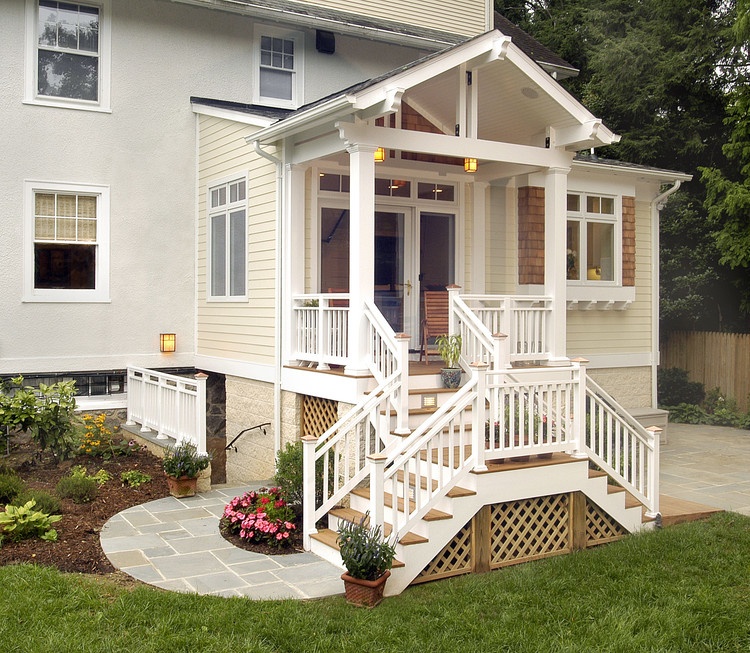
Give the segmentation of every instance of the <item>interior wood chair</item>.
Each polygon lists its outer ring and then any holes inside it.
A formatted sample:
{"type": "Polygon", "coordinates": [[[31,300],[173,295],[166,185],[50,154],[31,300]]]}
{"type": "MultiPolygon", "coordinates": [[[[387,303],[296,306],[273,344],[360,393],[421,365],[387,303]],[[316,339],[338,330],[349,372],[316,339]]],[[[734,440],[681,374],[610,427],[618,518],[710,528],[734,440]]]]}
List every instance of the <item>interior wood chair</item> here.
{"type": "Polygon", "coordinates": [[[442,335],[448,335],[449,331],[449,297],[447,291],[424,291],[424,315],[422,323],[422,344],[420,354],[420,363],[423,359],[429,364],[429,354],[437,354],[437,349],[433,347],[435,342],[431,343],[428,341],[442,335]],[[431,344],[433,345],[432,349],[429,348],[431,344]]]}
{"type": "MultiPolygon", "coordinates": [[[[337,300],[329,300],[329,307],[349,307],[349,299],[341,300],[335,299],[337,300]]],[[[348,293],[348,290],[341,288],[333,288],[329,287],[327,290],[328,293],[335,293],[339,294],[348,293]]]]}

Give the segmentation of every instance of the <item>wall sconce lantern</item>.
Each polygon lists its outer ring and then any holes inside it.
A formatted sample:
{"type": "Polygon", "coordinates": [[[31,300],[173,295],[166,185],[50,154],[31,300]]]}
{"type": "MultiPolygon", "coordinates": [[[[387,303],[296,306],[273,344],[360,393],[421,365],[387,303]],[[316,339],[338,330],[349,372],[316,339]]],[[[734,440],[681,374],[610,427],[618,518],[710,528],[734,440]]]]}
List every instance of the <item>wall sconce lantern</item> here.
{"type": "Polygon", "coordinates": [[[176,344],[176,337],[174,333],[160,333],[160,351],[164,353],[171,353],[175,352],[176,344]]]}
{"type": "Polygon", "coordinates": [[[478,162],[476,158],[464,158],[464,168],[465,172],[469,173],[473,173],[477,172],[478,166],[478,162]]]}
{"type": "Polygon", "coordinates": [[[385,161],[386,155],[385,149],[381,147],[378,147],[374,154],[374,159],[376,163],[380,163],[385,161]]]}

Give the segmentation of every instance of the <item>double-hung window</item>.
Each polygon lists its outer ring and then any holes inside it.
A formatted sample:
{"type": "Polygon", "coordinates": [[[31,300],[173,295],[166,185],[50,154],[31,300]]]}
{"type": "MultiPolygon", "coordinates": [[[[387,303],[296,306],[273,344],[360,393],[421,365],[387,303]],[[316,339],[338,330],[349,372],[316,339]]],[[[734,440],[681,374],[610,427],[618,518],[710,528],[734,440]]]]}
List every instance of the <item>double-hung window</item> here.
{"type": "Polygon", "coordinates": [[[246,180],[239,179],[209,187],[208,198],[208,216],[210,240],[209,247],[209,298],[223,300],[241,300],[246,298],[246,180]]]}
{"type": "Polygon", "coordinates": [[[37,183],[26,181],[25,186],[26,202],[26,241],[24,283],[24,301],[100,302],[109,300],[109,191],[108,187],[70,184],[37,183]]]}
{"type": "Polygon", "coordinates": [[[567,201],[567,279],[573,281],[591,282],[595,283],[619,281],[619,269],[617,233],[618,216],[615,197],[580,193],[568,193],[567,201]]]}
{"type": "Polygon", "coordinates": [[[109,0],[99,0],[83,3],[64,2],[56,0],[27,0],[27,30],[26,85],[25,98],[27,102],[84,109],[109,110],[109,66],[110,32],[108,14],[109,0]]]}
{"type": "Polygon", "coordinates": [[[286,108],[295,108],[301,104],[302,88],[302,77],[303,39],[301,33],[260,26],[255,31],[255,44],[257,80],[255,87],[256,102],[262,104],[286,108]]]}

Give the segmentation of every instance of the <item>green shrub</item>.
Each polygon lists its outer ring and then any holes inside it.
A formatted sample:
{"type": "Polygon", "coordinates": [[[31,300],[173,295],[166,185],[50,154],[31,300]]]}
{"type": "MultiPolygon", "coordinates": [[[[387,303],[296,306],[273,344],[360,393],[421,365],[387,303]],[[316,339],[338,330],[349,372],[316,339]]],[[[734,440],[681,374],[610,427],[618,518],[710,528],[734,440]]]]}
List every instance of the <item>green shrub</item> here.
{"type": "Polygon", "coordinates": [[[682,403],[669,409],[669,420],[676,423],[695,424],[705,424],[707,415],[701,407],[693,404],[682,403]]]}
{"type": "Polygon", "coordinates": [[[657,383],[658,405],[672,407],[681,404],[691,404],[698,405],[702,403],[705,397],[705,389],[702,383],[689,381],[687,371],[679,368],[659,368],[657,376],[657,383]]]}
{"type": "Polygon", "coordinates": [[[50,526],[61,519],[61,515],[50,515],[36,509],[34,499],[21,506],[7,505],[4,513],[0,513],[0,525],[11,540],[16,541],[33,537],[39,537],[44,540],[55,541],[58,533],[50,526]]]}
{"type": "Polygon", "coordinates": [[[75,434],[74,412],[76,407],[75,395],[76,389],[74,381],[62,381],[51,385],[40,384],[38,391],[41,396],[37,401],[37,415],[31,428],[32,436],[42,450],[50,450],[54,457],[60,460],[68,458],[78,446],[75,434]]]}
{"type": "Polygon", "coordinates": [[[58,496],[62,498],[70,498],[73,502],[78,504],[91,502],[96,497],[98,490],[97,482],[94,478],[86,476],[69,476],[61,478],[58,483],[55,491],[58,496]]]}
{"type": "Polygon", "coordinates": [[[15,506],[22,506],[32,500],[35,502],[36,509],[49,515],[56,514],[61,512],[61,505],[58,498],[45,491],[36,489],[28,489],[19,494],[11,503],[15,506]]]}
{"type": "Polygon", "coordinates": [[[281,489],[290,504],[301,504],[303,499],[303,444],[300,440],[293,443],[287,443],[286,447],[277,453],[275,482],[281,489]]]}
{"type": "Polygon", "coordinates": [[[129,470],[121,473],[120,477],[123,484],[133,488],[137,488],[141,485],[150,482],[152,479],[150,475],[144,473],[139,470],[129,470]]]}
{"type": "Polygon", "coordinates": [[[14,473],[12,472],[7,472],[5,473],[0,473],[0,504],[5,504],[10,503],[20,494],[24,491],[25,487],[23,480],[14,473]]]}

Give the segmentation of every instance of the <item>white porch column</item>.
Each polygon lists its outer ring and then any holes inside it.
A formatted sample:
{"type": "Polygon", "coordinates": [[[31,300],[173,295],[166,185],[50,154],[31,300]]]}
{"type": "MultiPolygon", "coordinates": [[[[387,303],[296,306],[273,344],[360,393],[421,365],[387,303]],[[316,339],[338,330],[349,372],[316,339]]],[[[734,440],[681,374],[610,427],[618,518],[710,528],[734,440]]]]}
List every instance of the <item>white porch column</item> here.
{"type": "Polygon", "coordinates": [[[485,294],[486,282],[486,269],[485,265],[486,255],[485,250],[487,239],[486,227],[487,213],[487,190],[490,185],[486,182],[479,182],[475,181],[472,185],[473,189],[473,209],[472,236],[471,287],[470,292],[476,294],[485,294]]]}
{"type": "Polygon", "coordinates": [[[550,353],[550,364],[568,362],[566,354],[567,297],[566,268],[566,254],[567,176],[570,168],[550,168],[545,175],[545,295],[552,297],[552,310],[547,319],[547,340],[550,353]]]}
{"type": "Polygon", "coordinates": [[[374,212],[375,206],[374,183],[374,154],[376,146],[357,144],[347,149],[350,155],[350,249],[349,256],[350,296],[349,319],[349,362],[345,370],[348,375],[363,376],[369,374],[366,341],[366,326],[364,314],[364,300],[374,298],[374,212]]]}
{"type": "MultiPolygon", "coordinates": [[[[283,229],[282,234],[283,252],[300,253],[305,252],[305,166],[287,164],[285,168],[283,229]]],[[[289,364],[295,360],[296,336],[296,316],[293,310],[293,295],[305,293],[305,286],[304,256],[300,255],[283,256],[282,278],[280,282],[282,290],[281,296],[284,303],[282,318],[282,351],[281,356],[282,364],[289,364]]]]}

